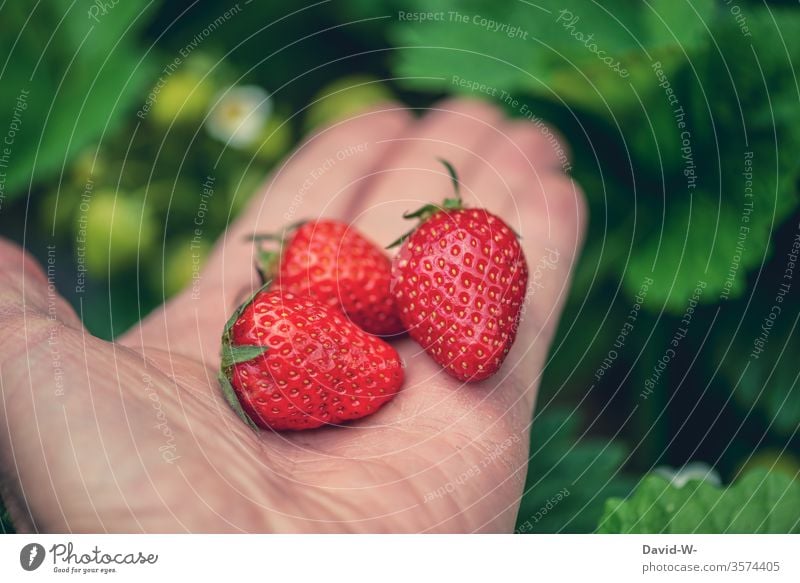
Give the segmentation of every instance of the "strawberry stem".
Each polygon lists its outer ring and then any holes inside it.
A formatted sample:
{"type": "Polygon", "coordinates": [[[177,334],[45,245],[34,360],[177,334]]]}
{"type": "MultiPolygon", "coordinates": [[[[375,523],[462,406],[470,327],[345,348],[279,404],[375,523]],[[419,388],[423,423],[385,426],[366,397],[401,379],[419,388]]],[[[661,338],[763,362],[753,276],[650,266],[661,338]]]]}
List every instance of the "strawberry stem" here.
{"type": "Polygon", "coordinates": [[[258,248],[256,254],[255,266],[263,283],[273,279],[277,276],[278,264],[281,255],[280,251],[274,251],[258,248]]]}
{"type": "Polygon", "coordinates": [[[444,165],[448,172],[450,176],[454,191],[456,193],[456,197],[460,204],[461,200],[460,189],[460,183],[455,169],[451,163],[443,158],[437,158],[438,161],[444,165]]]}
{"type": "Polygon", "coordinates": [[[399,246],[424,222],[438,212],[460,210],[464,207],[460,192],[460,182],[454,167],[451,163],[441,157],[436,159],[444,165],[450,177],[453,188],[455,194],[455,198],[445,198],[441,206],[434,204],[427,204],[414,211],[406,212],[402,215],[404,219],[418,219],[418,224],[389,245],[385,248],[390,249],[399,246]]]}
{"type": "Polygon", "coordinates": [[[283,236],[270,233],[257,233],[259,234],[250,235],[247,239],[254,242],[271,241],[283,242],[283,236]]]}
{"type": "Polygon", "coordinates": [[[309,221],[305,219],[287,225],[280,234],[274,233],[255,233],[246,238],[258,244],[255,266],[261,278],[262,282],[273,279],[277,276],[278,264],[283,248],[286,243],[288,234],[293,232],[309,221]],[[261,244],[265,242],[278,242],[278,250],[265,249],[261,244]]]}

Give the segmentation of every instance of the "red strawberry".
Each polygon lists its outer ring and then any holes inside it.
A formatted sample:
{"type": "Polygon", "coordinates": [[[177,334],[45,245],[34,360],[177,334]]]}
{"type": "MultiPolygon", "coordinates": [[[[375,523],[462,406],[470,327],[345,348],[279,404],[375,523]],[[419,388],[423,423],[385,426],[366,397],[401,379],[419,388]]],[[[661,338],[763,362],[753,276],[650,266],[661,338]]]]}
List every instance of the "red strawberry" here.
{"type": "Polygon", "coordinates": [[[239,308],[226,325],[222,340],[222,360],[220,380],[226,398],[234,409],[248,424],[276,430],[301,430],[357,419],[374,413],[395,396],[402,384],[403,373],[397,352],[382,340],[366,333],[348,321],[340,311],[322,304],[307,296],[297,296],[279,291],[261,291],[239,308]]]}
{"type": "Polygon", "coordinates": [[[422,222],[413,232],[397,241],[403,244],[393,263],[391,288],[398,305],[400,317],[412,337],[450,374],[463,381],[480,381],[497,372],[515,340],[518,322],[527,284],[528,272],[523,252],[514,233],[500,218],[482,209],[464,209],[458,196],[457,179],[451,166],[445,163],[456,187],[456,199],[446,199],[442,207],[429,205],[405,217],[419,217],[422,222]]]}
{"type": "Polygon", "coordinates": [[[397,314],[395,303],[389,291],[392,263],[383,251],[347,224],[332,220],[318,220],[303,223],[283,242],[279,267],[275,268],[278,258],[276,253],[262,252],[260,266],[265,279],[274,278],[276,285],[285,291],[300,295],[309,295],[331,307],[338,307],[360,328],[374,335],[395,335],[404,330],[397,314]]]}

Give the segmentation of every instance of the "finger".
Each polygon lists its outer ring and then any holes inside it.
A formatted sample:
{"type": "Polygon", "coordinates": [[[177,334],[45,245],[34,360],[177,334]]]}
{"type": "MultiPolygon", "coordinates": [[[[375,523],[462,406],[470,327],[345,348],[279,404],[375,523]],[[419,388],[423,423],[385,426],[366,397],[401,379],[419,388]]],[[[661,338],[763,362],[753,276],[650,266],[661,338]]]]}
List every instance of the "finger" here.
{"type": "Polygon", "coordinates": [[[141,349],[150,346],[216,363],[219,339],[224,323],[237,304],[260,284],[254,265],[255,247],[248,237],[258,232],[280,232],[286,224],[305,218],[334,217],[349,221],[354,203],[369,187],[372,171],[393,145],[392,139],[401,133],[410,120],[410,114],[400,106],[388,105],[336,124],[311,137],[278,168],[262,190],[246,208],[238,219],[218,242],[198,280],[162,308],[152,314],[122,339],[124,343],[141,349]]]}
{"type": "Polygon", "coordinates": [[[403,213],[430,203],[440,203],[444,198],[453,196],[453,188],[449,174],[440,159],[446,160],[459,170],[459,180],[465,180],[470,174],[487,137],[494,133],[493,127],[502,117],[501,111],[486,102],[460,99],[445,101],[434,106],[418,121],[410,126],[405,133],[392,138],[395,148],[391,157],[383,161],[368,196],[361,199],[355,211],[354,222],[363,231],[383,246],[388,245],[413,226],[413,222],[401,220],[403,213]]]}

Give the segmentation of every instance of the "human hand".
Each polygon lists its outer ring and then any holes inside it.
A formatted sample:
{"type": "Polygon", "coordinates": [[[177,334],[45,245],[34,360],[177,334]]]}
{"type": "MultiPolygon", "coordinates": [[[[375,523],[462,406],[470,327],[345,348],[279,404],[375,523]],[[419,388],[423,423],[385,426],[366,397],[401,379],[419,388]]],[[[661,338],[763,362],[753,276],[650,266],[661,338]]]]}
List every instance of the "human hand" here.
{"type": "Polygon", "coordinates": [[[0,458],[1,492],[19,531],[68,532],[433,532],[512,531],[525,479],[529,428],[536,391],[584,231],[585,214],[581,191],[563,174],[554,144],[532,122],[505,120],[498,109],[481,102],[457,100],[438,104],[417,120],[401,106],[389,105],[340,123],[312,137],[289,156],[218,243],[196,286],[176,296],[113,344],[88,335],[70,307],[49,288],[46,273],[14,245],[0,240],[0,458]],[[409,228],[401,213],[451,194],[450,181],[436,157],[448,159],[459,172],[465,203],[501,215],[520,235],[530,270],[529,292],[515,344],[498,374],[478,384],[463,384],[450,377],[408,337],[392,341],[407,366],[402,393],[376,414],[346,426],[294,433],[251,432],[223,400],[216,380],[220,335],[226,318],[259,283],[249,234],[278,231],[297,219],[327,217],[351,222],[380,245],[388,244],[409,228]]]}

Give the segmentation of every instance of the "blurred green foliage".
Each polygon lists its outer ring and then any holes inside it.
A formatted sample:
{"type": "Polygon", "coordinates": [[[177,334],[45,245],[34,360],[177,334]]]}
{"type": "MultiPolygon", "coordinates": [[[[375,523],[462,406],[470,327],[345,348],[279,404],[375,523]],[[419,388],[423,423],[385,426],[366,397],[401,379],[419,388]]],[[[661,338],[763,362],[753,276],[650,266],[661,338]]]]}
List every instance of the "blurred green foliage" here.
{"type": "Polygon", "coordinates": [[[0,534],[10,534],[14,532],[13,525],[7,511],[2,504],[2,500],[0,500],[0,534]]]}
{"type": "Polygon", "coordinates": [[[779,505],[786,522],[769,521],[769,530],[796,528],[796,487],[774,471],[768,475],[748,473],[725,491],[697,482],[679,488],[649,474],[655,466],[705,460],[730,483],[746,468],[757,467],[796,473],[800,448],[795,329],[800,311],[795,281],[778,302],[800,221],[797,202],[800,86],[795,65],[800,55],[800,9],[788,2],[739,2],[736,15],[724,1],[653,0],[646,3],[543,0],[534,4],[516,0],[342,0],[286,6],[279,3],[119,3],[101,13],[91,0],[65,4],[44,0],[31,6],[7,3],[1,8],[0,132],[15,131],[0,185],[0,229],[42,256],[56,245],[59,290],[75,305],[90,332],[111,339],[186,285],[214,242],[272,168],[305,133],[391,95],[414,107],[426,107],[448,93],[497,100],[510,115],[546,119],[566,137],[572,153],[571,172],[587,194],[591,219],[587,241],[546,370],[531,433],[531,461],[517,526],[518,532],[591,532],[601,523],[601,530],[717,529],[745,487],[758,488],[758,503],[736,524],[745,531],[770,512],[773,492],[785,486],[794,502],[779,505]],[[255,110],[234,94],[242,86],[269,92],[251,140],[236,132],[242,113],[255,110]],[[633,307],[641,304],[634,326],[608,366],[602,369],[633,307]],[[399,12],[444,12],[440,21],[410,21],[399,12]],[[777,304],[781,312],[753,357],[762,328],[777,304]],[[495,89],[493,97],[454,82],[454,76],[495,89]],[[693,503],[676,514],[663,500],[693,503]],[[721,499],[719,514],[698,505],[721,499]],[[86,285],[80,292],[75,285],[83,268],[86,285]],[[194,236],[201,215],[201,238],[194,236]]]}
{"type": "Polygon", "coordinates": [[[91,2],[76,2],[69,6],[54,0],[44,0],[33,5],[17,2],[4,5],[2,11],[2,33],[0,37],[0,53],[5,61],[0,71],[0,110],[4,129],[18,120],[19,129],[13,137],[9,155],[11,160],[5,185],[7,199],[24,194],[31,182],[58,176],[76,153],[104,135],[119,129],[124,115],[152,77],[154,63],[140,50],[139,33],[153,12],[131,3],[121,3],[106,15],[99,27],[86,15],[91,2]]]}
{"type": "Polygon", "coordinates": [[[800,483],[792,477],[776,471],[753,470],[727,488],[718,488],[702,480],[691,481],[682,487],[676,487],[663,478],[656,476],[646,477],[628,500],[610,499],[606,502],[605,512],[599,524],[598,533],[630,533],[647,534],[654,533],[677,534],[693,533],[712,534],[735,533],[800,533],[800,483]]]}
{"type": "Polygon", "coordinates": [[[519,510],[516,529],[518,533],[554,532],[577,533],[592,532],[601,515],[606,498],[614,496],[623,496],[631,492],[632,480],[620,472],[628,452],[623,443],[580,434],[582,422],[581,414],[576,410],[540,402],[531,429],[531,450],[524,496],[519,510]]]}

